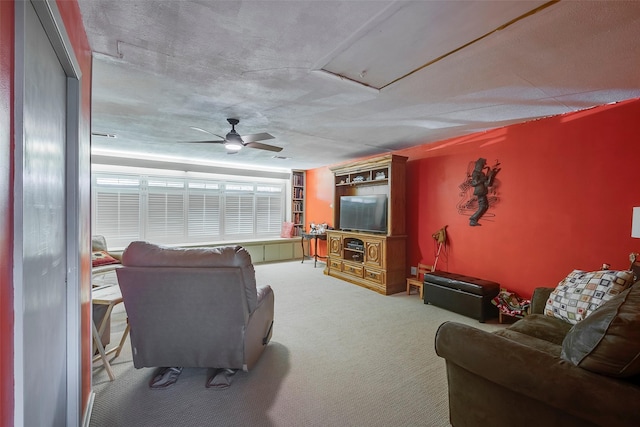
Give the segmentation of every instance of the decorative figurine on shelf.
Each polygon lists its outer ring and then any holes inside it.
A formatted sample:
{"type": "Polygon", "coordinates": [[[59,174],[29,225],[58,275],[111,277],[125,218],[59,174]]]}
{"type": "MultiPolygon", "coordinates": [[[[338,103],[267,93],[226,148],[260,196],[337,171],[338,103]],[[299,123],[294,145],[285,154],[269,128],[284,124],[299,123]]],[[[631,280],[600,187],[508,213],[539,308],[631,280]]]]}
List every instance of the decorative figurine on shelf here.
{"type": "Polygon", "coordinates": [[[317,224],[313,223],[310,223],[310,234],[325,234],[328,227],[327,223],[317,224]]]}
{"type": "Polygon", "coordinates": [[[473,195],[477,198],[478,204],[478,209],[470,218],[470,226],[479,226],[478,220],[485,214],[489,207],[489,202],[487,196],[490,188],[493,184],[495,176],[500,170],[498,160],[492,168],[486,167],[486,159],[480,157],[475,163],[474,169],[471,175],[469,184],[474,188],[473,195]]]}

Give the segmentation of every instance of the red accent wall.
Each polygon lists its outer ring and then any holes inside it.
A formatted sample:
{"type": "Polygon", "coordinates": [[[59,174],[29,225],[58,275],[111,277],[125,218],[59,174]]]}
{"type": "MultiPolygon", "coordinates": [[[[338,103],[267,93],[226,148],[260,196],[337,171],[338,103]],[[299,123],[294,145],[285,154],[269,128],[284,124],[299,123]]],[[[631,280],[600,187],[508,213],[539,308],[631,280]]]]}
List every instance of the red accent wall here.
{"type": "Polygon", "coordinates": [[[0,258],[2,262],[0,270],[0,426],[12,426],[14,419],[14,393],[13,375],[14,361],[13,337],[14,323],[12,266],[13,262],[13,201],[12,196],[13,182],[13,88],[14,50],[14,2],[0,1],[0,258]]]}
{"type": "MultiPolygon", "coordinates": [[[[554,286],[573,269],[595,270],[606,262],[618,270],[629,267],[629,252],[640,252],[640,241],[630,238],[632,207],[640,205],[638,162],[640,155],[639,133],[640,99],[623,102],[479,133],[395,152],[408,157],[407,172],[407,228],[408,232],[407,271],[421,260],[431,265],[435,258],[434,232],[446,225],[450,244],[438,262],[438,269],[481,277],[499,282],[502,286],[528,297],[536,286],[554,286]],[[500,160],[501,170],[497,176],[497,202],[480,221],[480,227],[469,227],[469,217],[458,212],[461,189],[469,164],[481,157],[486,158],[488,165],[500,160]]],[[[308,186],[321,195],[333,183],[321,168],[308,173],[308,186]]],[[[308,207],[319,205],[309,191],[308,207]]]]}

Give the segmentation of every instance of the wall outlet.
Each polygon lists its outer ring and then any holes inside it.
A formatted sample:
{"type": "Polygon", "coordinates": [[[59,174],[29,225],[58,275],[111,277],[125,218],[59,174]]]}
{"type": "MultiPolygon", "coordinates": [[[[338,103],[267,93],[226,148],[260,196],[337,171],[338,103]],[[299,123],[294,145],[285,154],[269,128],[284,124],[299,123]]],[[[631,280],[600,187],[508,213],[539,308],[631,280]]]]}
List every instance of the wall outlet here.
{"type": "Polygon", "coordinates": [[[411,268],[410,266],[411,275],[417,275],[417,267],[413,266],[411,268]]]}

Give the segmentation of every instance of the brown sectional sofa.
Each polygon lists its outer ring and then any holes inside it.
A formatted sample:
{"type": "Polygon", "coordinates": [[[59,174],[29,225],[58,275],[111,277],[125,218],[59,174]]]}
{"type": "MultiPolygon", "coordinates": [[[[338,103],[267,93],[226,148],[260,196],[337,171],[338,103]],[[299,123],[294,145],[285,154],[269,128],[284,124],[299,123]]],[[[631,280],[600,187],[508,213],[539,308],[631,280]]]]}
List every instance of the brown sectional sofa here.
{"type": "Polygon", "coordinates": [[[437,354],[445,359],[449,388],[450,421],[454,427],[473,426],[622,426],[640,426],[640,281],[605,303],[575,326],[557,318],[543,314],[546,302],[553,288],[539,288],[534,292],[531,309],[532,314],[504,329],[491,333],[469,326],[452,322],[443,323],[437,332],[435,344],[437,354]]]}

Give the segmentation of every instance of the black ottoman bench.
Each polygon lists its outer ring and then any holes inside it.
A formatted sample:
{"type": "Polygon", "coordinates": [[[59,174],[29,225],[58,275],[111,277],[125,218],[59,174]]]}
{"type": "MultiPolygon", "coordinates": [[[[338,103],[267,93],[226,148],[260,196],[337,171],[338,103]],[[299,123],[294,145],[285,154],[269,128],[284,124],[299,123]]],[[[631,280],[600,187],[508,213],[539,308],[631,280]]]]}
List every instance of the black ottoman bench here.
{"type": "Polygon", "coordinates": [[[434,271],[424,275],[423,293],[424,303],[434,305],[464,315],[474,318],[483,324],[487,319],[499,316],[497,307],[490,302],[499,293],[500,287],[498,283],[473,277],[448,272],[434,271]]]}

